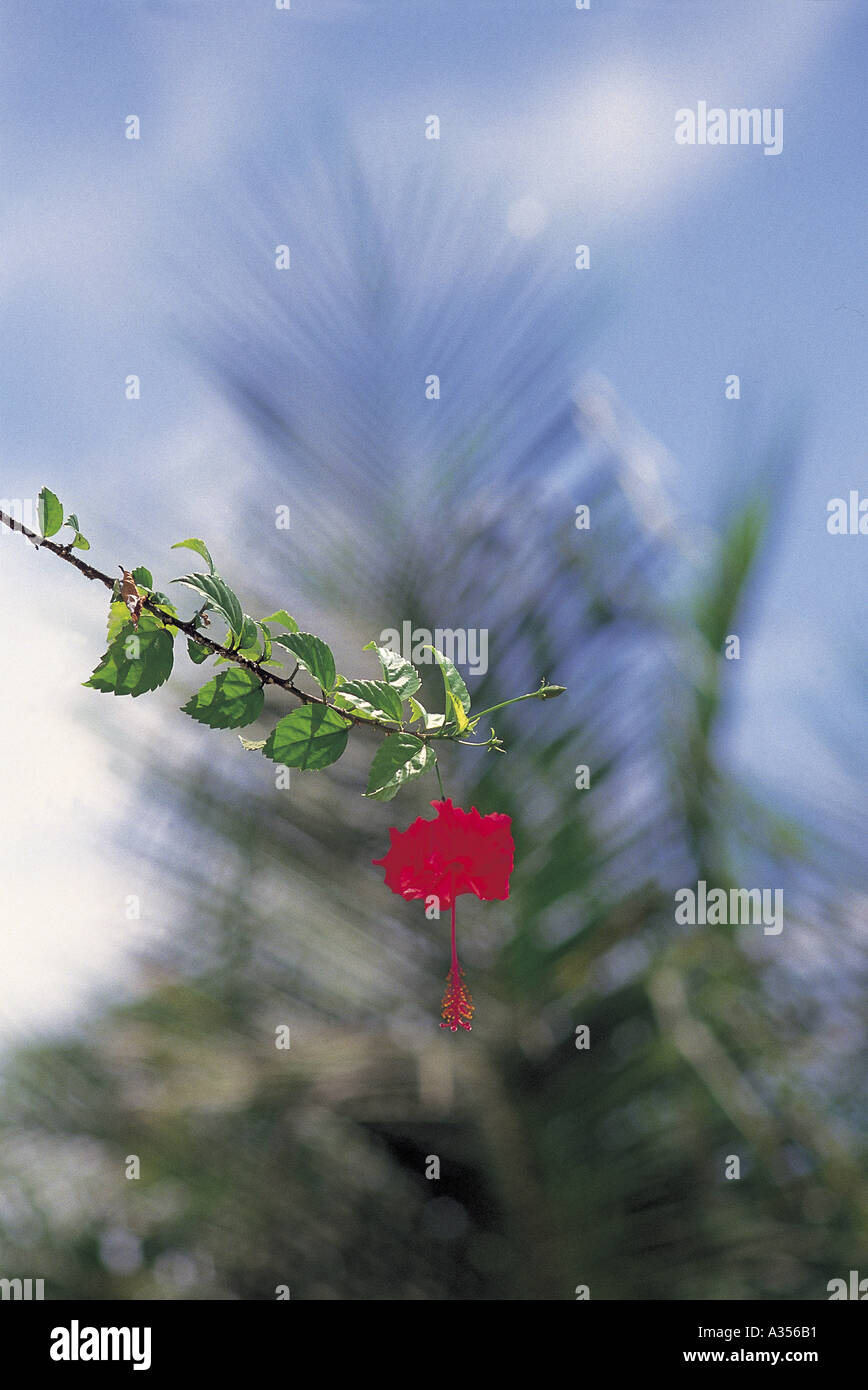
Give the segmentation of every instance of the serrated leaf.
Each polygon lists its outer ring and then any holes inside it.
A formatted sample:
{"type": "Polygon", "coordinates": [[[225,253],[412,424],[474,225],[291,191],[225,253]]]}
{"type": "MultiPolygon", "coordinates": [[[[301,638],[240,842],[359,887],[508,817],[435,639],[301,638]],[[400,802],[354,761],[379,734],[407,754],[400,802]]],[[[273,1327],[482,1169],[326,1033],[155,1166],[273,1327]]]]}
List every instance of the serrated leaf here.
{"type": "Polygon", "coordinates": [[[298,664],[310,673],[326,694],[336,689],[336,668],[333,654],[327,644],[313,634],[297,632],[296,633],[275,635],[273,641],[282,645],[294,655],[298,664]]]}
{"type": "Polygon", "coordinates": [[[468,726],[468,714],[471,707],[471,700],[466,685],[451,660],[430,644],[425,647],[432,651],[443,676],[447,706],[446,713],[447,717],[454,717],[459,732],[463,732],[468,726]]]}
{"type": "Polygon", "coordinates": [[[235,728],[247,726],[259,717],[264,703],[264,693],[261,683],[253,673],[238,667],[220,673],[199,690],[182,709],[193,718],[211,728],[235,728]]]}
{"type": "Polygon", "coordinates": [[[249,740],[238,734],[239,740],[246,751],[261,751],[265,746],[267,740],[249,740]]]}
{"type": "Polygon", "coordinates": [[[410,724],[419,720],[427,721],[427,711],[413,696],[409,696],[410,717],[410,724]]]}
{"type": "Polygon", "coordinates": [[[66,520],[65,525],[70,527],[77,532],[80,530],[80,524],[76,514],[69,514],[66,520]]]}
{"type": "Polygon", "coordinates": [[[218,575],[193,574],[180,577],[171,582],[184,584],[200,594],[208,600],[208,605],[223,616],[233,633],[239,633],[243,627],[244,616],[238,598],[218,575]]]}
{"type": "Polygon", "coordinates": [[[55,534],[61,529],[64,519],[64,513],[62,505],[56,495],[44,486],[40,491],[38,501],[38,513],[40,529],[43,537],[48,538],[55,534]]]}
{"type": "Polygon", "coordinates": [[[215,567],[208,548],[202,540],[197,538],[190,538],[174,544],[170,547],[171,549],[186,548],[198,553],[208,564],[211,575],[215,574],[215,567]]]}
{"type": "Polygon", "coordinates": [[[131,625],[113,641],[89,680],[83,683],[104,693],[138,696],[163,685],[171,673],[173,662],[173,641],[171,635],[154,622],[155,627],[141,626],[136,632],[131,625]]]}
{"type": "Polygon", "coordinates": [[[283,765],[309,770],[324,768],[338,760],[346,747],[349,725],[333,710],[320,704],[309,704],[296,709],[280,721],[267,740],[262,751],[264,755],[283,765]]]}
{"type": "Polygon", "coordinates": [[[212,654],[209,648],[193,640],[188,638],[187,643],[187,647],[189,658],[197,665],[201,664],[212,654]]]}
{"type": "Polygon", "coordinates": [[[384,801],[390,801],[406,783],[425,772],[435,759],[434,751],[424,742],[411,734],[397,733],[387,737],[375,756],[371,766],[368,785],[364,795],[384,801]]]}
{"type": "Polygon", "coordinates": [[[132,571],[132,576],[135,581],[137,586],[146,588],[153,591],[153,578],[151,573],[145,566],[139,566],[132,571]]]}
{"type": "Polygon", "coordinates": [[[393,687],[384,681],[357,680],[343,683],[333,694],[333,701],[342,708],[347,708],[362,717],[390,720],[400,723],[403,717],[403,708],[401,699],[393,687]]]}
{"type": "Polygon", "coordinates": [[[281,609],[263,619],[264,623],[276,622],[287,628],[291,632],[295,633],[299,631],[298,623],[285,609],[281,609]]]}
{"type": "Polygon", "coordinates": [[[398,693],[402,700],[408,698],[421,688],[421,677],[415,667],[400,654],[389,648],[381,647],[372,641],[365,646],[362,650],[375,650],[382,666],[384,678],[398,693]]]}
{"type": "Polygon", "coordinates": [[[73,548],[84,550],[90,550],[90,542],[79,532],[76,533],[71,543],[73,548]]]}
{"type": "Polygon", "coordinates": [[[272,636],[270,630],[264,621],[257,624],[263,635],[263,644],[262,659],[265,663],[270,660],[272,652],[272,636]]]}

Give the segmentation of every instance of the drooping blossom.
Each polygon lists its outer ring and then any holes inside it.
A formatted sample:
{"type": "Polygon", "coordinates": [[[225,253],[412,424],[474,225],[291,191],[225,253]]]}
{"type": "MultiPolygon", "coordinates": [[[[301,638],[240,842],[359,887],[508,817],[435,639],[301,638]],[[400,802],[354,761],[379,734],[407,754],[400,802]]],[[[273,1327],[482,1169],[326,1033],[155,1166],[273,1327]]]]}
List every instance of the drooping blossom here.
{"type": "Polygon", "coordinates": [[[431,803],[437,814],[434,820],[419,818],[403,832],[391,827],[389,853],[372,863],[384,867],[386,886],[407,900],[436,898],[438,907],[450,907],[452,959],[443,1000],[441,1028],[470,1030],[474,1007],[457,955],[455,908],[457,896],[469,892],[484,900],[505,900],[509,895],[509,877],[514,865],[514,845],[510,831],[511,817],[501,813],[482,814],[474,807],[469,812],[455,806],[449,798],[431,803]]]}

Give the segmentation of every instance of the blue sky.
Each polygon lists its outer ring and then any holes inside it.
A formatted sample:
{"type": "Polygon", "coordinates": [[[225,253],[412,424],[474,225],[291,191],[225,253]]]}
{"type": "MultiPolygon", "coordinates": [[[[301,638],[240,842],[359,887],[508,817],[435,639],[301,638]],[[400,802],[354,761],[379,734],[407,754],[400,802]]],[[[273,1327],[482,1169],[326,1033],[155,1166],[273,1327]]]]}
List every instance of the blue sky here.
{"type": "MultiPolygon", "coordinates": [[[[585,13],[568,0],[294,0],[288,13],[263,0],[132,0],[128,3],[7,0],[3,13],[0,143],[5,231],[0,286],[4,338],[1,495],[28,498],[47,481],[103,536],[119,536],[151,555],[210,516],[208,540],[225,553],[234,511],[256,481],[256,444],[177,340],[191,303],[181,291],[185,265],[222,274],[226,216],[247,217],[238,189],[245,169],[304,180],[312,147],[328,167],[332,124],[349,132],[376,187],[421,168],[480,193],[480,241],[519,242],[568,296],[582,272],[610,305],[588,357],[627,411],[660,446],[679,525],[699,550],[786,421],[802,425],[802,447],[774,531],[762,616],[732,677],[740,689],[731,753],[748,776],[824,805],[859,801],[865,771],[864,704],[853,670],[864,669],[865,538],[826,535],[826,501],[855,487],[868,496],[864,421],[868,355],[865,248],[864,79],[868,10],[848,0],[632,0],[593,0],[585,13]],[[674,112],[701,99],[713,105],[784,108],[784,151],[774,158],[755,147],[676,147],[674,112]],[[125,402],[122,382],[130,371],[142,375],[142,401],[125,402]],[[834,720],[841,751],[830,755],[814,731],[834,720]],[[591,271],[572,269],[575,243],[591,245],[591,271]],[[425,115],[441,116],[440,144],[422,140],[425,115]],[[723,378],[740,374],[742,401],[724,401],[723,378]],[[124,139],[124,117],[140,115],[142,140],[124,139]],[[183,495],[168,509],[163,491],[181,478],[183,495]]],[[[43,748],[38,794],[17,818],[18,912],[28,913],[27,873],[47,841],[65,842],[56,873],[104,874],[106,896],[122,892],[124,870],[108,862],[104,835],[110,812],[135,796],[83,720],[87,691],[65,698],[85,653],[96,649],[103,621],[86,586],[64,585],[27,551],[0,546],[0,637],[5,645],[15,628],[14,607],[48,623],[60,606],[79,628],[59,634],[51,652],[30,639],[47,677],[41,693],[21,692],[6,669],[0,695],[8,727],[52,727],[65,756],[65,780],[43,748]]],[[[71,951],[50,998],[62,1017],[74,957],[83,983],[122,967],[122,945],[106,931],[71,951]]],[[[54,938],[42,915],[34,914],[35,951],[46,952],[54,938]]],[[[33,744],[8,785],[33,781],[33,744]]],[[[252,229],[269,249],[285,232],[269,225],[252,229]]],[[[22,999],[37,956],[20,959],[22,999]]],[[[25,1002],[17,1019],[40,1015],[25,1002]]]]}

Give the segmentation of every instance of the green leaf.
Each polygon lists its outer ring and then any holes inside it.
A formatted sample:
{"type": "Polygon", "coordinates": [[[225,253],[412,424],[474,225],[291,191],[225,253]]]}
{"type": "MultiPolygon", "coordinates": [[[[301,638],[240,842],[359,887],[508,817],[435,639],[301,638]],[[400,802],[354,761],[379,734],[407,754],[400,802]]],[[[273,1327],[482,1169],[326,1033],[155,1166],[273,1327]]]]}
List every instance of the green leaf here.
{"type": "MultiPolygon", "coordinates": [[[[257,623],[247,615],[244,615],[240,636],[231,631],[227,635],[226,645],[235,653],[251,661],[258,662],[262,659],[263,654],[260,650],[259,639],[259,632],[257,623]]],[[[217,664],[229,664],[232,659],[228,657],[218,657],[217,664]]]]}
{"type": "Polygon", "coordinates": [[[40,529],[43,537],[48,538],[57,533],[62,528],[64,517],[63,507],[56,495],[44,486],[39,493],[38,504],[38,513],[40,529]]]}
{"type": "Polygon", "coordinates": [[[235,667],[218,675],[199,690],[182,709],[194,719],[212,728],[235,728],[247,726],[259,717],[264,703],[264,693],[260,681],[253,673],[241,668],[235,667]]]}
{"type": "Polygon", "coordinates": [[[297,632],[287,635],[283,634],[275,636],[273,640],[288,649],[295,657],[299,665],[310,673],[326,694],[336,689],[336,669],[333,654],[327,644],[313,634],[297,632]]]}
{"type": "Polygon", "coordinates": [[[443,676],[447,704],[446,715],[455,718],[459,732],[463,732],[468,726],[468,714],[471,707],[471,699],[464,682],[451,660],[429,644],[426,649],[431,650],[443,676]]]}
{"type": "Polygon", "coordinates": [[[132,630],[131,616],[126,604],[120,600],[111,600],[107,628],[107,639],[110,644],[116,640],[123,628],[129,626],[132,630]]]}
{"type": "Polygon", "coordinates": [[[165,683],[171,673],[173,662],[173,640],[168,632],[156,625],[152,628],[143,623],[143,613],[139,631],[134,631],[131,624],[111,644],[90,679],[83,684],[105,693],[138,696],[165,683]]]}
{"type": "Polygon", "coordinates": [[[163,626],[156,616],[145,610],[140,614],[138,628],[133,625],[130,612],[125,603],[120,600],[113,600],[110,605],[109,615],[107,627],[107,639],[110,644],[115,642],[122,636],[139,635],[145,632],[153,632],[163,630],[163,626]]]}
{"type": "Polygon", "coordinates": [[[246,751],[261,751],[265,746],[267,740],[249,740],[238,734],[239,740],[246,751]]]}
{"type": "Polygon", "coordinates": [[[421,704],[411,696],[409,700],[411,715],[411,723],[422,718],[426,732],[434,732],[441,729],[445,723],[445,715],[439,713],[429,714],[421,704]]]}
{"type": "Polygon", "coordinates": [[[416,693],[421,688],[421,678],[415,667],[398,653],[389,648],[381,647],[372,641],[365,646],[362,650],[375,650],[382,666],[385,680],[397,691],[402,700],[416,693]]]}
{"type": "Polygon", "coordinates": [[[70,514],[67,518],[65,525],[72,528],[75,534],[70,544],[74,548],[85,550],[90,550],[90,545],[86,538],[81,534],[79,521],[75,514],[70,514]]]}
{"type": "Polygon", "coordinates": [[[266,662],[270,660],[272,653],[272,636],[270,630],[264,621],[257,624],[263,635],[263,643],[262,660],[266,662]]]}
{"type": "Polygon", "coordinates": [[[186,548],[198,553],[208,564],[211,575],[215,575],[215,567],[212,559],[207,547],[203,541],[197,538],[190,538],[174,544],[170,547],[171,549],[186,548]]]}
{"type": "Polygon", "coordinates": [[[272,622],[276,622],[287,628],[290,632],[297,633],[299,630],[297,621],[283,609],[281,609],[262,620],[267,623],[272,622]]]}
{"type": "Polygon", "coordinates": [[[349,725],[333,710],[323,705],[311,704],[298,708],[282,719],[265,742],[264,755],[283,765],[309,770],[321,769],[338,760],[346,747],[349,725]]]}
{"type": "Polygon", "coordinates": [[[246,655],[253,653],[254,658],[258,658],[260,654],[259,648],[258,629],[256,622],[245,613],[243,620],[239,641],[239,651],[246,655]]]}
{"type": "Polygon", "coordinates": [[[387,737],[373,759],[367,788],[364,795],[384,801],[390,801],[406,783],[425,772],[435,761],[434,751],[425,743],[411,734],[397,733],[387,737]]]}
{"type": "Polygon", "coordinates": [[[363,717],[393,720],[400,723],[403,717],[403,707],[401,699],[393,687],[384,681],[357,680],[343,683],[333,696],[334,702],[342,708],[348,708],[363,717]]]}
{"type": "Polygon", "coordinates": [[[145,566],[139,566],[132,571],[132,575],[138,587],[144,587],[149,590],[153,590],[153,578],[151,573],[145,566]]]}
{"type": "Polygon", "coordinates": [[[188,654],[191,660],[196,664],[201,664],[212,654],[209,648],[193,640],[188,638],[187,643],[188,654]]]}
{"type": "Polygon", "coordinates": [[[208,600],[208,606],[223,616],[233,633],[240,633],[243,626],[244,616],[238,598],[218,575],[193,574],[175,579],[172,583],[181,583],[199,593],[208,600]]]}

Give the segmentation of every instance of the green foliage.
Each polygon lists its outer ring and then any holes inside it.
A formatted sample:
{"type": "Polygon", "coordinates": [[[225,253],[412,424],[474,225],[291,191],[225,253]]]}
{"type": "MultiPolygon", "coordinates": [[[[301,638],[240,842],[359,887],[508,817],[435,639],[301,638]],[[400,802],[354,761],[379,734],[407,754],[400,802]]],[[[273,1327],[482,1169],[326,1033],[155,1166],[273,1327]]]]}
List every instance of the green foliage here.
{"type": "Polygon", "coordinates": [[[89,550],[90,546],[89,542],[81,533],[79,520],[75,514],[70,514],[65,523],[65,526],[70,527],[74,533],[73,539],[70,543],[73,548],[84,550],[89,550]]]}
{"type": "Polygon", "coordinates": [[[283,646],[294,655],[299,665],[311,674],[326,695],[336,688],[336,668],[333,654],[327,644],[311,633],[297,632],[286,635],[282,634],[274,637],[273,641],[283,646]]]}
{"type": "Polygon", "coordinates": [[[235,728],[244,727],[255,721],[262,712],[264,697],[262,685],[255,674],[243,668],[234,667],[228,671],[220,673],[197,692],[183,708],[183,712],[200,722],[212,728],[235,728]]]}
{"type": "MultiPolygon", "coordinates": [[[[114,642],[124,628],[129,625],[132,629],[130,612],[125,602],[119,599],[113,599],[110,604],[107,626],[107,639],[109,643],[114,642]]],[[[140,620],[143,628],[148,626],[148,621],[150,618],[150,625],[156,628],[160,626],[157,620],[146,613],[142,613],[140,620]]]]}
{"type": "Polygon", "coordinates": [[[294,618],[283,609],[280,609],[263,619],[263,623],[270,623],[275,622],[287,628],[290,632],[297,633],[299,630],[298,624],[294,618]]]}
{"type": "MultiPolygon", "coordinates": [[[[324,703],[306,703],[282,718],[267,740],[241,740],[246,749],[259,749],[278,762],[308,770],[328,767],[343,754],[352,724],[365,722],[388,736],[374,756],[365,796],[388,801],[405,785],[435,765],[434,740],[452,741],[476,728],[480,715],[471,721],[468,689],[452,661],[434,647],[430,647],[443,679],[446,702],[445,713],[430,714],[415,697],[423,682],[419,671],[399,653],[370,641],[363,650],[376,652],[383,679],[347,679],[338,674],[329,644],[313,633],[300,631],[294,617],[282,607],[261,620],[246,614],[236,593],[216,571],[209,549],[203,540],[193,537],[173,544],[172,549],[189,549],[206,560],[209,572],[183,575],[171,581],[191,589],[205,602],[185,627],[187,655],[197,667],[213,655],[217,666],[228,666],[191,697],[181,710],[214,730],[245,727],[257,721],[263,710],[268,667],[284,665],[272,657],[275,644],[291,654],[296,664],[319,684],[324,703]],[[214,651],[194,634],[208,625],[207,610],[223,617],[228,629],[214,651]],[[272,623],[287,630],[275,634],[272,623]],[[421,725],[414,735],[408,728],[421,725]]],[[[129,572],[136,587],[124,600],[121,582],[101,576],[112,589],[107,626],[108,649],[86,685],[105,693],[140,695],[163,684],[172,672],[174,637],[183,621],[169,598],[155,589],[152,571],[142,564],[129,572]]],[[[40,522],[46,535],[55,533],[62,523],[63,509],[55,494],[45,487],[40,494],[40,522]]],[[[71,547],[89,548],[73,512],[64,523],[74,531],[71,547]]],[[[492,751],[504,751],[493,731],[474,746],[492,751]]],[[[292,681],[273,677],[272,683],[298,698],[302,695],[292,681]]],[[[535,693],[543,698],[562,692],[562,687],[546,686],[535,693]]],[[[505,703],[533,698],[530,694],[505,703]]]]}
{"type": "Polygon", "coordinates": [[[238,653],[250,659],[257,658],[261,655],[259,645],[259,631],[257,623],[245,613],[240,634],[238,638],[238,653]]]}
{"type": "Polygon", "coordinates": [[[403,716],[403,706],[402,701],[394,686],[382,681],[355,680],[343,683],[335,693],[334,698],[335,704],[363,717],[401,722],[403,716]]]}
{"type": "Polygon", "coordinates": [[[43,487],[39,493],[38,506],[39,524],[43,537],[49,538],[58,532],[63,524],[64,514],[62,505],[54,493],[50,491],[47,487],[43,487]]]}
{"type": "Polygon", "coordinates": [[[173,659],[173,640],[171,635],[155,621],[153,628],[145,622],[146,615],[142,614],[138,630],[133,627],[132,622],[122,628],[85,685],[106,693],[137,696],[153,690],[165,683],[172,671],[173,659]]]}
{"type": "Polygon", "coordinates": [[[209,551],[207,547],[203,541],[197,538],[190,538],[172,545],[170,549],[186,548],[195,552],[205,559],[209,567],[209,571],[211,575],[215,575],[215,567],[209,551]]]}
{"type": "Polygon", "coordinates": [[[175,579],[171,582],[183,584],[203,596],[207,601],[206,607],[211,609],[224,618],[232,632],[240,633],[243,627],[244,617],[240,603],[236,595],[218,575],[193,574],[175,579]]]}
{"type": "Polygon", "coordinates": [[[187,640],[187,649],[190,659],[197,665],[201,664],[212,654],[209,648],[189,638],[187,640]]]}
{"type": "Polygon", "coordinates": [[[388,648],[380,647],[374,642],[369,642],[363,649],[376,651],[382,667],[385,681],[394,688],[402,700],[414,695],[421,688],[421,678],[416,668],[399,654],[388,648]]]}
{"type": "Polygon", "coordinates": [[[411,734],[397,733],[387,737],[375,756],[371,768],[365,795],[381,801],[390,801],[403,786],[432,767],[436,756],[430,746],[411,734]]]}
{"type": "Polygon", "coordinates": [[[430,648],[441,671],[443,679],[447,704],[446,715],[447,720],[454,718],[459,732],[466,730],[469,723],[468,716],[471,706],[471,700],[466,685],[451,660],[432,646],[430,648]]]}
{"type": "Polygon", "coordinates": [[[424,724],[427,719],[427,712],[424,707],[412,695],[408,699],[410,714],[410,718],[408,722],[412,724],[421,720],[424,724]]]}
{"type": "Polygon", "coordinates": [[[306,770],[317,770],[334,763],[344,752],[347,742],[349,725],[333,710],[320,704],[306,704],[293,711],[281,720],[266,741],[262,752],[277,763],[306,770]]]}

